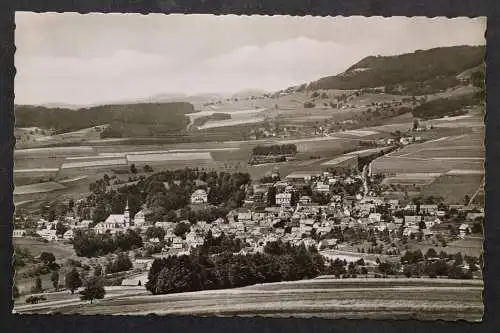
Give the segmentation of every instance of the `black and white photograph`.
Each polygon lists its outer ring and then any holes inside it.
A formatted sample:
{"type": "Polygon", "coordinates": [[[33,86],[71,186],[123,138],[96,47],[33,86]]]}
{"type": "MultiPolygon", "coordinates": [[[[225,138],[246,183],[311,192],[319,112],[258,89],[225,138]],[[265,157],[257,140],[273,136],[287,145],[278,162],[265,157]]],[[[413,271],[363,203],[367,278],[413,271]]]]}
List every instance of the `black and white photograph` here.
{"type": "Polygon", "coordinates": [[[173,14],[99,14],[16,12],[14,196],[13,314],[110,315],[169,315],[370,319],[483,320],[484,139],[486,18],[258,16],[173,14]]]}

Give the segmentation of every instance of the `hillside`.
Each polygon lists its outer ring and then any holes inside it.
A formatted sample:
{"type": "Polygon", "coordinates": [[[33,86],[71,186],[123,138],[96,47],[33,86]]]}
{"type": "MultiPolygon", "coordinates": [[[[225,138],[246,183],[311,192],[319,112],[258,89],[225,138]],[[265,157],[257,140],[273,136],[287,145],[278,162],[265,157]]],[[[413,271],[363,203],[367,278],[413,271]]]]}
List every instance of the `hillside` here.
{"type": "Polygon", "coordinates": [[[112,124],[110,130],[118,128],[120,129],[131,126],[145,126],[166,127],[170,133],[179,132],[184,129],[189,122],[189,118],[185,114],[194,112],[194,108],[190,103],[180,102],[166,103],[107,105],[85,108],[74,110],[62,108],[49,108],[41,106],[32,106],[18,105],[15,107],[16,127],[30,127],[35,126],[47,129],[52,129],[57,133],[63,133],[106,124],[112,124]]]}
{"type": "Polygon", "coordinates": [[[309,84],[308,88],[312,90],[327,89],[339,89],[343,90],[382,87],[389,93],[397,92],[407,94],[421,95],[438,92],[457,85],[461,82],[456,76],[469,69],[482,66],[485,52],[484,46],[457,46],[437,48],[423,51],[419,50],[412,53],[394,56],[370,56],[363,59],[339,75],[325,77],[309,84]]]}

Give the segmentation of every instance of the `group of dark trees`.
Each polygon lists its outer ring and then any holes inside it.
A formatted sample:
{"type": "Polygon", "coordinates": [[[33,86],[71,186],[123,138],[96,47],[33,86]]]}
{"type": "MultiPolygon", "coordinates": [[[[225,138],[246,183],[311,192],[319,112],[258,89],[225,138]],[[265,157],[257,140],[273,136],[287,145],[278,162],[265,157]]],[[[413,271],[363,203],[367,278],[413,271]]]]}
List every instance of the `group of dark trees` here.
{"type": "Polygon", "coordinates": [[[88,108],[83,108],[76,111],[64,108],[52,108],[40,106],[15,105],[16,125],[22,127],[28,127],[35,126],[50,129],[54,129],[56,134],[107,124],[112,124],[101,132],[101,137],[137,136],[143,132],[152,135],[166,133],[178,133],[184,130],[189,121],[186,114],[194,112],[194,106],[188,103],[178,102],[174,103],[146,103],[115,105],[104,105],[88,108]]]}
{"type": "MultiPolygon", "coordinates": [[[[400,55],[392,56],[371,56],[365,58],[351,67],[344,74],[326,77],[309,84],[308,89],[312,90],[327,89],[356,89],[401,84],[407,85],[412,82],[423,82],[426,86],[430,85],[434,86],[439,83],[434,82],[438,78],[446,82],[450,81],[449,77],[454,77],[464,71],[477,66],[483,64],[485,50],[484,46],[473,47],[467,46],[437,48],[400,55]],[[369,70],[356,71],[357,68],[366,68],[369,70]]],[[[453,80],[449,85],[457,82],[453,80]]]]}
{"type": "Polygon", "coordinates": [[[149,272],[146,288],[154,294],[163,294],[192,291],[240,287],[257,283],[297,280],[315,277],[324,272],[326,267],[323,257],[314,249],[308,249],[303,245],[296,247],[280,242],[271,242],[266,245],[263,254],[237,255],[227,252],[214,256],[208,255],[197,249],[189,256],[171,257],[155,260],[149,272]]]}
{"type": "Polygon", "coordinates": [[[111,260],[107,262],[106,267],[106,274],[110,274],[120,272],[126,271],[130,270],[133,266],[131,261],[127,254],[126,254],[122,252],[117,255],[115,259],[111,261],[111,260]]]}
{"type": "Polygon", "coordinates": [[[93,299],[100,299],[104,298],[105,294],[104,283],[102,276],[97,275],[89,277],[83,282],[80,275],[74,266],[66,275],[65,280],[66,287],[72,294],[80,287],[84,286],[84,289],[80,293],[80,298],[83,300],[88,300],[92,305],[93,299]]]}
{"type": "Polygon", "coordinates": [[[476,94],[470,94],[464,95],[454,98],[441,98],[430,101],[422,104],[414,108],[412,111],[413,116],[418,118],[425,119],[429,119],[438,118],[446,116],[456,116],[461,115],[466,113],[464,108],[473,106],[479,104],[480,100],[478,99],[476,94]]]}
{"type": "Polygon", "coordinates": [[[135,231],[131,229],[128,229],[124,232],[119,232],[114,235],[109,233],[99,234],[89,231],[76,231],[74,237],[73,242],[73,246],[77,255],[85,257],[92,257],[99,256],[118,251],[127,251],[142,247],[143,243],[141,236],[135,231]]]}
{"type": "Polygon", "coordinates": [[[197,127],[202,126],[206,123],[210,121],[215,121],[228,120],[232,118],[230,114],[224,113],[215,113],[206,116],[202,116],[197,118],[193,121],[192,126],[197,127]]]}
{"type": "Polygon", "coordinates": [[[227,214],[228,209],[233,209],[241,206],[245,197],[245,186],[251,183],[250,175],[246,173],[211,172],[195,169],[185,169],[171,170],[159,172],[143,178],[134,184],[122,186],[116,190],[107,188],[104,180],[96,182],[91,189],[92,193],[87,197],[86,207],[95,207],[92,217],[95,223],[103,221],[111,214],[122,214],[128,199],[130,213],[132,217],[146,204],[152,214],[147,218],[158,221],[175,221],[187,219],[191,221],[200,220],[212,221],[227,214]],[[186,208],[190,203],[190,196],[198,188],[206,189],[208,193],[208,204],[213,206],[205,209],[190,210],[186,208]]]}
{"type": "Polygon", "coordinates": [[[401,262],[403,265],[403,274],[408,277],[418,277],[426,275],[432,278],[440,277],[447,277],[453,279],[470,279],[473,277],[473,273],[479,270],[480,260],[479,258],[468,256],[464,256],[460,253],[454,254],[448,254],[442,251],[438,254],[432,247],[424,255],[420,250],[408,251],[401,258],[401,262]],[[464,267],[465,262],[469,267],[464,267]]]}
{"type": "Polygon", "coordinates": [[[210,229],[204,239],[204,244],[200,248],[200,252],[207,254],[219,254],[224,252],[228,252],[235,253],[239,251],[246,246],[246,243],[239,238],[232,236],[227,235],[223,233],[218,237],[213,237],[212,233],[210,229]]]}
{"type": "Polygon", "coordinates": [[[273,155],[275,156],[280,155],[293,155],[297,154],[297,148],[295,144],[284,144],[280,145],[272,145],[260,146],[262,145],[257,146],[252,149],[252,154],[258,156],[262,156],[273,155]]]}

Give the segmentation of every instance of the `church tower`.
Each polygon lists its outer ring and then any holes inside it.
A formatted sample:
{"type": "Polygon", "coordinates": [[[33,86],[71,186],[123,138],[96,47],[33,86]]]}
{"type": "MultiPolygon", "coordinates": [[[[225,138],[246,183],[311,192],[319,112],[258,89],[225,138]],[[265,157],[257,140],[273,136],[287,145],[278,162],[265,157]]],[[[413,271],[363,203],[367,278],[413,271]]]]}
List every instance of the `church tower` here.
{"type": "Polygon", "coordinates": [[[128,198],[127,200],[125,210],[123,215],[124,217],[124,227],[130,227],[131,223],[130,222],[130,214],[129,209],[128,198]]]}

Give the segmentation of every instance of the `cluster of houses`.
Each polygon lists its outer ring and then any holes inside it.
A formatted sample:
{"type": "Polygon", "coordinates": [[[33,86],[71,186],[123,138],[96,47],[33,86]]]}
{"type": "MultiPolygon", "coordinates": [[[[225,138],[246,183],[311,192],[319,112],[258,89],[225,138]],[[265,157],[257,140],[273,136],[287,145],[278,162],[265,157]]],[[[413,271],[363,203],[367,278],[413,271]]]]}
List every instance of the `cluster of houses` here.
{"type": "MultiPolygon", "coordinates": [[[[364,194],[362,176],[355,174],[332,175],[328,172],[294,172],[282,180],[271,184],[260,184],[251,186],[243,206],[228,213],[225,218],[220,218],[210,223],[199,221],[195,224],[184,221],[190,226],[190,230],[182,236],[175,234],[176,222],[157,221],[154,225],[165,230],[163,255],[190,253],[190,249],[202,245],[209,231],[214,238],[224,234],[240,239],[246,246],[241,253],[260,252],[269,241],[281,240],[296,245],[314,246],[321,250],[335,248],[338,244],[334,231],[343,231],[347,228],[358,230],[371,230],[379,232],[388,232],[391,237],[405,237],[413,238],[417,236],[428,239],[434,236],[436,229],[446,218],[447,213],[442,206],[434,204],[409,204],[376,196],[370,192],[364,194]],[[329,202],[320,204],[313,202],[311,196],[303,195],[297,198],[294,194],[302,186],[309,186],[313,193],[329,193],[329,202]],[[351,196],[337,194],[331,190],[337,185],[350,185],[359,183],[359,192],[351,196]],[[275,188],[275,201],[273,205],[268,204],[268,192],[271,187],[275,188]],[[292,197],[297,199],[292,203],[292,197]]],[[[67,230],[61,235],[57,233],[57,225],[60,221],[47,221],[42,219],[38,221],[37,234],[48,241],[69,240],[73,238],[75,230],[92,228],[98,234],[109,232],[113,234],[130,228],[141,229],[146,241],[152,243],[161,243],[159,238],[146,239],[145,232],[151,225],[147,224],[144,210],[138,211],[132,219],[127,202],[123,214],[110,214],[105,221],[94,224],[89,220],[79,220],[71,215],[63,222],[67,230]]],[[[206,190],[198,189],[191,194],[191,204],[206,204],[208,197],[206,190]]],[[[467,221],[472,221],[478,217],[484,216],[484,210],[472,210],[466,206],[449,207],[467,212],[467,221]]],[[[463,223],[459,229],[459,237],[465,237],[471,230],[470,223],[463,223]]],[[[14,237],[22,237],[26,234],[24,230],[14,230],[14,237]]],[[[279,179],[279,172],[275,169],[271,177],[279,179]]]]}

